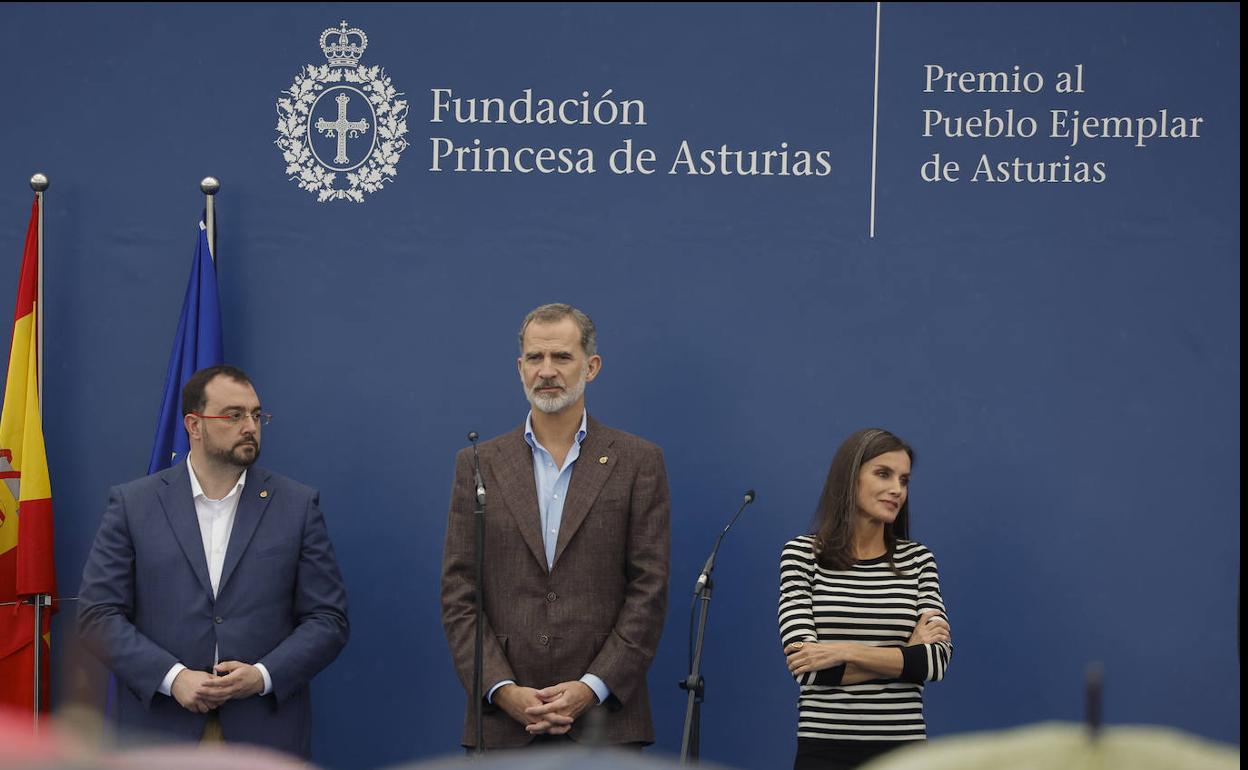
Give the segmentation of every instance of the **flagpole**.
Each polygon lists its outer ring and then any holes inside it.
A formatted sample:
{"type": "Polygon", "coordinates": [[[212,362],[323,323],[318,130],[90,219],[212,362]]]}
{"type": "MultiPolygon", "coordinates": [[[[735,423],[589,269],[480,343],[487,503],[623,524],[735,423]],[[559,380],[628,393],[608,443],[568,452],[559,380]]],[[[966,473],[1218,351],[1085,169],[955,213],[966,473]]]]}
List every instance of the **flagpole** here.
{"type": "Polygon", "coordinates": [[[40,406],[43,400],[43,379],[42,375],[43,365],[43,319],[44,281],[43,277],[44,267],[44,192],[49,188],[49,181],[46,175],[37,172],[30,179],[30,187],[35,191],[37,207],[37,284],[36,308],[37,314],[36,320],[37,340],[37,377],[40,406]]]}
{"type": "Polygon", "coordinates": [[[205,196],[205,223],[210,254],[215,264],[216,240],[215,205],[215,196],[220,188],[220,181],[211,175],[201,180],[200,187],[205,196]]]}
{"type": "MultiPolygon", "coordinates": [[[[44,269],[44,192],[49,188],[49,181],[46,175],[37,172],[30,179],[30,185],[36,196],[37,216],[37,269],[36,322],[37,348],[36,371],[39,405],[41,414],[43,401],[43,383],[44,269]]],[[[34,611],[33,684],[33,717],[35,734],[39,733],[42,705],[42,670],[43,648],[42,630],[44,607],[50,605],[51,597],[43,593],[32,596],[34,611]]]]}

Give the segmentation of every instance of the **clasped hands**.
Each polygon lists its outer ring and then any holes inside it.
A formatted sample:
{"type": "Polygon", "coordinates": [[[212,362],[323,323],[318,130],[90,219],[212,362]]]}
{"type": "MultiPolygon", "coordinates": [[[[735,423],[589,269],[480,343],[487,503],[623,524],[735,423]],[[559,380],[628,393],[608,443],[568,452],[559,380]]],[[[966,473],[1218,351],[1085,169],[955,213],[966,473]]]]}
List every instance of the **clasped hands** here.
{"type": "Polygon", "coordinates": [[[499,687],[492,700],[531,734],[563,735],[569,732],[575,720],[588,709],[597,703],[597,696],[588,685],[580,681],[569,681],[539,689],[510,684],[499,687]]]}
{"type": "Polygon", "coordinates": [[[202,714],[218,708],[228,700],[245,698],[263,692],[265,685],[263,675],[255,666],[235,661],[223,661],[215,666],[216,674],[187,668],[179,672],[171,686],[170,691],[175,700],[187,710],[202,714]]]}

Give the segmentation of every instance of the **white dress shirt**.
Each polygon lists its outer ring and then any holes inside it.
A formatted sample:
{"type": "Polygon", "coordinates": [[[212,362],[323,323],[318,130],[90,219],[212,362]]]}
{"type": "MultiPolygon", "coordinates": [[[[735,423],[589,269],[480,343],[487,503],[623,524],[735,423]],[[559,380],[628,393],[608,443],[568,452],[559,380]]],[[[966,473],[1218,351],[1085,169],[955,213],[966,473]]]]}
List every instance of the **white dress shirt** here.
{"type": "MultiPolygon", "coordinates": [[[[240,476],[236,484],[224,497],[215,500],[207,497],[193,469],[190,456],[186,463],[188,471],[194,504],[207,563],[211,586],[215,597],[217,593],[238,505],[246,479],[246,469],[240,476]]],[[[179,661],[170,669],[162,682],[158,691],[165,695],[171,695],[172,682],[186,666],[179,661]]],[[[254,664],[261,673],[265,684],[262,694],[267,695],[272,689],[271,677],[263,664],[254,664]]],[[[214,649],[214,667],[219,661],[217,653],[214,649]]]]}

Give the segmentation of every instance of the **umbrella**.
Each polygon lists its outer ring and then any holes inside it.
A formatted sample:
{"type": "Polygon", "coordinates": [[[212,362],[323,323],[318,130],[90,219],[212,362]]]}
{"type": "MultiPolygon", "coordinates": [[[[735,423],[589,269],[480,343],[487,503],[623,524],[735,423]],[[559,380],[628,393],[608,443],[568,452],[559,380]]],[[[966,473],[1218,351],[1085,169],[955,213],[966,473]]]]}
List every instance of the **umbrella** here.
{"type": "Polygon", "coordinates": [[[208,744],[163,742],[119,750],[113,749],[105,739],[100,718],[91,709],[69,708],[43,722],[37,735],[32,730],[31,713],[0,709],[0,770],[170,770],[313,770],[317,770],[314,766],[295,757],[262,747],[239,744],[208,744]]]}
{"type": "Polygon", "coordinates": [[[173,767],[182,770],[236,770],[244,768],[248,770],[316,770],[314,766],[295,757],[262,747],[239,744],[200,745],[191,743],[154,746],[124,751],[114,755],[101,765],[112,770],[168,770],[173,767]]]}
{"type": "MultiPolygon", "coordinates": [[[[502,750],[487,752],[483,758],[474,758],[464,755],[401,765],[388,770],[676,770],[684,767],[672,758],[616,749],[573,746],[555,748],[502,750]]],[[[722,766],[700,761],[699,767],[705,770],[728,770],[722,766]]]]}
{"type": "Polygon", "coordinates": [[[53,725],[44,725],[40,733],[36,734],[33,729],[33,715],[28,711],[0,705],[0,770],[38,768],[50,766],[63,761],[68,752],[64,744],[65,739],[53,725]]]}
{"type": "Polygon", "coordinates": [[[862,770],[1219,770],[1239,770],[1239,751],[1234,747],[1199,738],[1176,729],[1157,726],[1115,726],[1093,731],[1082,723],[1049,722],[1002,731],[971,733],[932,740],[891,752],[863,766],[862,770]]]}

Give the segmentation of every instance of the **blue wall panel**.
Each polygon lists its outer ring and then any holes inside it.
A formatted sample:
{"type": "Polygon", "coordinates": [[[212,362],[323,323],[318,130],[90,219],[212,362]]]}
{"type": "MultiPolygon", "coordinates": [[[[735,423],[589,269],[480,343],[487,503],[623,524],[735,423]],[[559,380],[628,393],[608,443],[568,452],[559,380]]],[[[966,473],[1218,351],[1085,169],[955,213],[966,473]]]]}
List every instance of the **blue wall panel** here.
{"type": "MultiPolygon", "coordinates": [[[[881,38],[877,236],[869,237],[875,6],[420,6],[333,5],[27,6],[7,8],[0,49],[7,74],[0,183],[0,300],[13,295],[34,170],[48,173],[45,422],[55,494],[61,592],[73,594],[109,487],[145,469],[161,386],[202,202],[196,182],[207,173],[221,178],[219,252],[227,357],[250,371],[275,422],[265,433],[265,464],[319,488],[349,589],[354,635],[342,657],[316,680],[316,761],[349,770],[454,751],[464,702],[439,627],[438,574],[453,456],[468,429],[497,434],[522,421],[526,407],[515,374],[515,329],[526,310],[548,300],[577,303],[597,320],[606,368],[588,392],[594,415],[664,446],[673,494],[672,607],[651,679],[660,750],[679,749],[689,589],[710,545],[747,486],[760,495],[721,551],[705,666],[704,756],[748,768],[782,767],[792,755],[796,691],[785,671],[774,625],[779,547],[807,526],[834,448],[852,430],[877,423],[907,437],[918,451],[912,495],[913,534],[937,553],[957,646],[948,679],[926,691],[932,735],[1081,716],[1083,666],[1105,661],[1107,720],[1167,724],[1238,744],[1239,420],[1239,7],[1231,5],[885,5],[881,38]],[[276,100],[302,66],[323,61],[316,40],[343,17],[369,34],[365,64],[380,64],[409,101],[408,142],[393,182],[361,203],[319,202],[288,180],[275,145],[276,100]],[[987,108],[1040,115],[1055,107],[1102,115],[1145,115],[1160,109],[1205,117],[1201,139],[1133,146],[1132,142],[923,138],[922,108],[969,115],[987,108]],[[435,87],[463,96],[576,98],[583,91],[645,101],[647,126],[430,124],[435,87]],[[431,173],[431,136],[467,144],[593,148],[595,175],[431,173]],[[933,184],[920,181],[918,167],[936,151],[970,165],[980,155],[1105,161],[1104,184],[933,184]],[[682,139],[697,147],[828,150],[833,173],[816,178],[665,174],[682,139]],[[953,70],[1086,70],[1086,94],[923,94],[923,66],[932,62],[953,70]],[[660,154],[654,176],[610,174],[606,155],[627,138],[660,154]]],[[[55,620],[58,697],[89,698],[103,676],[76,648],[71,611],[55,620]]]]}

